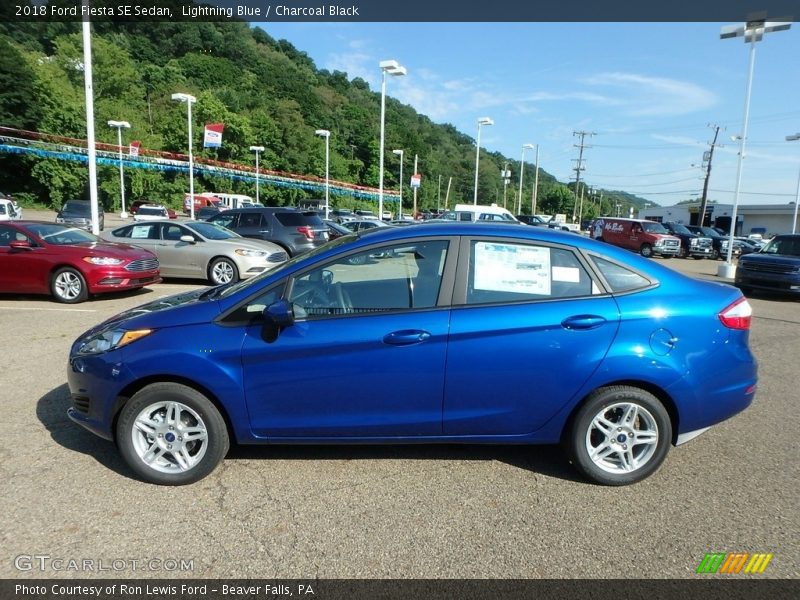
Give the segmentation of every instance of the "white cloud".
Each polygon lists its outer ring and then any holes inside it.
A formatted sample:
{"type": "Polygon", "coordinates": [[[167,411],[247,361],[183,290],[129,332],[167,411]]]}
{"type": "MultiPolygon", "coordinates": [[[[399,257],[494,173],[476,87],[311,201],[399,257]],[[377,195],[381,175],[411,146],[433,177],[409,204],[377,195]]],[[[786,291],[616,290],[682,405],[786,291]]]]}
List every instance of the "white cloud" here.
{"type": "Polygon", "coordinates": [[[628,113],[634,116],[673,116],[686,114],[710,108],[719,102],[716,94],[694,83],[666,78],[619,72],[606,72],[583,79],[582,84],[616,90],[621,104],[628,106],[628,113]]]}

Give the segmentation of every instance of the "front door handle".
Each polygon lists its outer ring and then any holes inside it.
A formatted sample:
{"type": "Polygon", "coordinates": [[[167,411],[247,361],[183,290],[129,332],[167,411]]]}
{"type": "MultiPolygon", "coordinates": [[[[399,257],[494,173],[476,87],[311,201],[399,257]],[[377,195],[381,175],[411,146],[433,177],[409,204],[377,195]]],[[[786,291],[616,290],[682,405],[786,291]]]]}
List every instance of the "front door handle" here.
{"type": "Polygon", "coordinates": [[[398,346],[404,346],[416,344],[423,342],[430,338],[431,334],[429,332],[421,330],[403,330],[390,333],[384,336],[383,340],[386,344],[398,346]]]}
{"type": "Polygon", "coordinates": [[[576,315],[564,319],[561,323],[562,327],[569,330],[587,330],[594,329],[603,325],[607,321],[604,317],[597,315],[576,315]]]}

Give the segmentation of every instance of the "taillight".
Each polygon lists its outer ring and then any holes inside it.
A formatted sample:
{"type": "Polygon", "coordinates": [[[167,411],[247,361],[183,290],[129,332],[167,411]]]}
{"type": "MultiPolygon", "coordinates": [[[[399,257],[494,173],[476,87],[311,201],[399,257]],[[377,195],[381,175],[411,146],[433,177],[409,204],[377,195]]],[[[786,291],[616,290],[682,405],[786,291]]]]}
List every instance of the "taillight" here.
{"type": "Polygon", "coordinates": [[[752,316],[752,307],[743,296],[721,311],[718,316],[722,323],[728,328],[742,330],[749,330],[752,316]]]}
{"type": "Polygon", "coordinates": [[[309,240],[314,240],[315,234],[311,227],[307,226],[301,226],[297,227],[297,231],[305,236],[309,240]]]}

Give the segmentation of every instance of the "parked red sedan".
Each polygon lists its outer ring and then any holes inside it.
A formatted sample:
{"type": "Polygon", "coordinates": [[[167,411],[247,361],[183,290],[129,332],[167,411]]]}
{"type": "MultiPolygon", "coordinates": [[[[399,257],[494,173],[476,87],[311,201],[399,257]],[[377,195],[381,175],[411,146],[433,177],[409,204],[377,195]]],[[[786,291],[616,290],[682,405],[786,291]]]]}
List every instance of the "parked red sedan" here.
{"type": "Polygon", "coordinates": [[[33,221],[16,221],[0,223],[0,293],[49,294],[62,303],[77,303],[86,300],[92,294],[129,290],[160,282],[159,261],[153,253],[130,245],[107,242],[84,230],[67,225],[33,221]]]}

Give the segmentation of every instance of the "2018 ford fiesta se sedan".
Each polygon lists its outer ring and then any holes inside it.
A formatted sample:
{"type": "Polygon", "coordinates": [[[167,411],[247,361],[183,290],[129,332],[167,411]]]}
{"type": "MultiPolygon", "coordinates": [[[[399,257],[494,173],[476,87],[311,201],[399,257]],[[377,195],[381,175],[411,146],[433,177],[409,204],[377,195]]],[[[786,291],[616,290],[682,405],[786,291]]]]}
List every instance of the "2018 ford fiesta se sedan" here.
{"type": "Polygon", "coordinates": [[[71,349],[67,371],[72,399],[69,418],[105,439],[114,440],[130,468],[145,481],[169,485],[189,484],[209,475],[225,456],[231,444],[466,443],[497,444],[563,444],[572,463],[589,481],[609,485],[633,484],[655,473],[672,445],[679,445],[749,406],[756,387],[756,364],[748,346],[751,306],[733,286],[694,280],[626,251],[578,236],[542,228],[443,222],[345,236],[249,280],[160,299],[115,316],[80,336],[71,349]]]}

